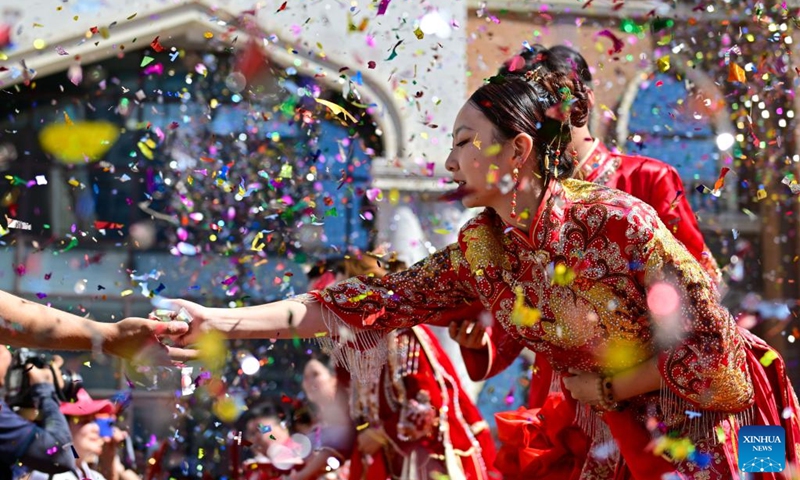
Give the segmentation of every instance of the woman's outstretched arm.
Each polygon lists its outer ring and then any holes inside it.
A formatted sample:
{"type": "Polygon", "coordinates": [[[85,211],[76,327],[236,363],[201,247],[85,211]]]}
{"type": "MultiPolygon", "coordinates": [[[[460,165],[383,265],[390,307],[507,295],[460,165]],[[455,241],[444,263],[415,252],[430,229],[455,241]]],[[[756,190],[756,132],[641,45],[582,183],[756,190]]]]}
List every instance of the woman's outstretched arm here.
{"type": "Polygon", "coordinates": [[[189,333],[181,339],[183,343],[192,343],[203,333],[212,330],[220,331],[230,339],[275,339],[312,338],[329,332],[322,318],[322,306],[316,301],[305,301],[285,300],[256,306],[236,308],[209,308],[185,300],[175,299],[167,301],[167,306],[176,316],[183,307],[192,318],[189,333]]]}

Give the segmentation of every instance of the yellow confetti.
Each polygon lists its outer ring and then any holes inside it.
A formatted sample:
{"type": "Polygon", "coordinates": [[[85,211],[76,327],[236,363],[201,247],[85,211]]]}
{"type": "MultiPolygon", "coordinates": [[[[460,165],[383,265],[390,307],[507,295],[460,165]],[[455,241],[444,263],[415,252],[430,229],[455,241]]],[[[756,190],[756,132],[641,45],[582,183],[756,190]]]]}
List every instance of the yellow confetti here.
{"type": "Polygon", "coordinates": [[[724,444],[727,438],[726,434],[723,428],[719,426],[718,426],[714,429],[716,430],[716,434],[718,441],[720,444],[724,444]]]}
{"type": "Polygon", "coordinates": [[[264,233],[262,232],[258,232],[254,239],[253,239],[250,250],[253,251],[263,251],[263,248],[267,245],[264,243],[260,243],[260,240],[264,238],[264,233]]]}
{"type": "Polygon", "coordinates": [[[214,36],[213,32],[209,31],[207,31],[203,33],[204,38],[209,39],[213,38],[214,36]]]}
{"type": "Polygon", "coordinates": [[[514,324],[526,327],[532,326],[540,320],[541,316],[541,312],[535,308],[531,308],[526,305],[522,289],[519,287],[516,288],[516,298],[511,315],[511,320],[514,324]]]}
{"type": "Polygon", "coordinates": [[[371,423],[367,422],[366,423],[359,425],[356,427],[359,432],[364,430],[368,428],[370,424],[371,423]]]}
{"type": "Polygon", "coordinates": [[[212,408],[214,414],[221,420],[225,422],[233,422],[238,417],[239,409],[233,399],[229,397],[224,397],[215,402],[212,408]]]}
{"type": "Polygon", "coordinates": [[[400,197],[400,191],[396,189],[392,189],[389,193],[389,200],[392,205],[396,205],[399,203],[400,197]]]}
{"type": "Polygon", "coordinates": [[[424,38],[424,33],[418,26],[413,32],[417,38],[421,40],[422,39],[424,38]]]}
{"type": "Polygon", "coordinates": [[[768,350],[759,360],[761,364],[765,367],[769,367],[773,362],[775,360],[778,358],[778,354],[774,351],[772,350],[768,350]]]}
{"type": "Polygon", "coordinates": [[[125,297],[131,295],[133,292],[133,290],[129,289],[121,292],[120,295],[121,297],[125,297]]]}
{"type": "Polygon", "coordinates": [[[767,193],[766,190],[762,189],[759,189],[757,192],[757,200],[759,200],[759,201],[764,199],[767,197],[767,193]]]}
{"type": "Polygon", "coordinates": [[[217,331],[208,331],[199,338],[197,343],[198,357],[201,362],[212,372],[221,370],[225,363],[227,355],[227,349],[224,335],[217,331]]]}
{"type": "Polygon", "coordinates": [[[478,134],[476,133],[475,137],[472,142],[475,147],[480,150],[481,148],[481,142],[478,138],[478,134]]]}
{"type": "Polygon", "coordinates": [[[551,285],[555,284],[561,286],[566,286],[572,283],[576,276],[574,272],[563,264],[560,263],[554,267],[553,277],[551,281],[551,285]]]}
{"type": "Polygon", "coordinates": [[[71,126],[75,124],[74,123],[69,116],[67,112],[64,112],[64,116],[65,122],[66,124],[71,126]]]}
{"type": "Polygon", "coordinates": [[[138,146],[141,152],[148,160],[152,160],[154,157],[152,150],[143,142],[138,142],[137,146],[138,146]]]}
{"type": "Polygon", "coordinates": [[[667,72],[670,68],[670,58],[669,54],[657,59],[657,67],[659,71],[663,73],[667,72]]]}
{"type": "Polygon", "coordinates": [[[74,178],[71,178],[68,180],[68,184],[74,187],[78,187],[80,184],[81,183],[74,178]]]}
{"type": "Polygon", "coordinates": [[[33,43],[34,48],[38,50],[43,50],[46,46],[46,42],[42,39],[35,39],[33,43]]]}
{"type": "Polygon", "coordinates": [[[499,154],[502,148],[503,147],[499,144],[492,144],[492,145],[488,147],[485,153],[486,156],[493,156],[499,154]]]}
{"type": "Polygon", "coordinates": [[[87,361],[83,363],[83,365],[89,368],[91,368],[91,361],[87,361]]]}
{"type": "Polygon", "coordinates": [[[356,118],[352,116],[349,112],[342,107],[332,102],[326,100],[315,98],[315,101],[327,107],[332,111],[334,115],[338,116],[340,114],[344,114],[345,117],[353,122],[357,122],[356,118]]]}
{"type": "Polygon", "coordinates": [[[33,27],[36,28],[44,27],[44,25],[37,23],[33,23],[33,27]]]}
{"type": "Polygon", "coordinates": [[[606,113],[612,120],[616,121],[618,119],[617,118],[613,110],[609,107],[604,104],[601,104],[600,107],[602,111],[606,112],[606,113]]]}
{"type": "Polygon", "coordinates": [[[443,228],[439,228],[441,229],[436,229],[435,228],[434,233],[442,235],[447,235],[451,233],[451,230],[443,228]]]}

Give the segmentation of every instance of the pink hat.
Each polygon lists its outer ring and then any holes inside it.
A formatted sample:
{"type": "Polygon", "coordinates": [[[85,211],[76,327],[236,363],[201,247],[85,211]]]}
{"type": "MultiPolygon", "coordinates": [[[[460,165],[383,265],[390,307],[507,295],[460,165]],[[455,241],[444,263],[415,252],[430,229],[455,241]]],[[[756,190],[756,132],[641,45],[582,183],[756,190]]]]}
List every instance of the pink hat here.
{"type": "Polygon", "coordinates": [[[77,399],[73,402],[62,402],[60,405],[60,410],[64,415],[73,416],[84,416],[100,414],[114,414],[116,409],[111,401],[107,400],[93,400],[85,389],[80,389],[77,393],[77,399]]]}

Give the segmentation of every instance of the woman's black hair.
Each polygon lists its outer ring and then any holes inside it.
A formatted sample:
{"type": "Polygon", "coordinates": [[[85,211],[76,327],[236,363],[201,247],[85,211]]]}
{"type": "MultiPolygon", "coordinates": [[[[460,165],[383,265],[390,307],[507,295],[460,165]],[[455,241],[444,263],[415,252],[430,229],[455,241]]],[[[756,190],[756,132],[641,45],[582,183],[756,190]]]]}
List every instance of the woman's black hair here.
{"type": "Polygon", "coordinates": [[[503,76],[522,75],[537,69],[543,69],[542,72],[554,72],[566,75],[575,74],[578,80],[584,83],[587,87],[591,85],[592,77],[586,60],[579,52],[572,48],[564,45],[556,45],[549,49],[539,44],[535,44],[519,52],[518,57],[522,58],[524,63],[520,65],[512,60],[507,61],[499,70],[498,74],[503,76]]]}
{"type": "Polygon", "coordinates": [[[533,139],[539,171],[544,177],[565,178],[570,176],[575,167],[575,159],[565,153],[571,140],[571,126],[582,126],[586,124],[589,107],[585,88],[582,82],[563,74],[536,71],[526,76],[495,77],[475,91],[469,101],[493,123],[502,140],[509,140],[522,133],[530,135],[533,139]]]}

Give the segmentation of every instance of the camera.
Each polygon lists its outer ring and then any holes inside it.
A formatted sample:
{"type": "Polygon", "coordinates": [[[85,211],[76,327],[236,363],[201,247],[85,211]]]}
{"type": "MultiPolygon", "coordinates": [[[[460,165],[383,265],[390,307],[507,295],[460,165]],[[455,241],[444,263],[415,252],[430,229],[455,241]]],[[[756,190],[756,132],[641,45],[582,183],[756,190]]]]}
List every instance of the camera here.
{"type": "Polygon", "coordinates": [[[61,376],[63,383],[63,387],[59,386],[56,378],[55,371],[51,364],[53,356],[24,348],[19,348],[14,353],[8,372],[6,384],[7,390],[7,404],[13,408],[35,408],[31,392],[31,387],[28,372],[31,367],[44,368],[50,368],[54,375],[54,385],[58,399],[63,402],[76,401],[77,393],[83,386],[83,380],[80,374],[67,370],[61,370],[61,376]]]}

